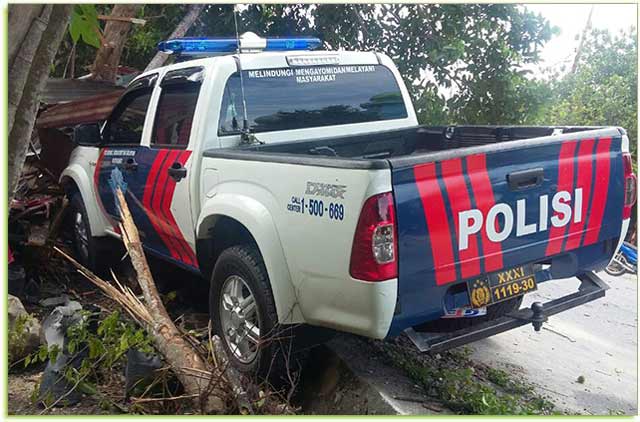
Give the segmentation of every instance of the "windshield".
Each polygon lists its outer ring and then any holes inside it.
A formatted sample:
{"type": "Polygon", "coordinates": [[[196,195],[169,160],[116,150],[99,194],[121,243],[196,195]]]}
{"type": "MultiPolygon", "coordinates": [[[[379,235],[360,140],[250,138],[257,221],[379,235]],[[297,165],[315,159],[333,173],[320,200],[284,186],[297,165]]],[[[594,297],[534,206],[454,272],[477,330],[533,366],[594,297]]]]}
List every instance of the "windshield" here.
{"type": "MultiPolygon", "coordinates": [[[[249,129],[254,133],[386,120],[407,118],[407,111],[399,87],[390,69],[380,65],[344,66],[317,66],[243,71],[245,99],[249,129]]],[[[238,134],[242,128],[243,114],[243,106],[239,72],[230,76],[225,87],[222,103],[219,130],[220,135],[238,134]]]]}

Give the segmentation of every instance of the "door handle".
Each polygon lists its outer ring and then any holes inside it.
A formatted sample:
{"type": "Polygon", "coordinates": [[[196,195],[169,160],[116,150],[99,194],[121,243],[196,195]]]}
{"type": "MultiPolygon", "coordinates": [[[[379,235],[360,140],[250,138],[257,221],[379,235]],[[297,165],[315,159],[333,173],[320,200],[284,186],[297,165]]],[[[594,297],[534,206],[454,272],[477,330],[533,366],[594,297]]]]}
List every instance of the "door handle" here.
{"type": "Polygon", "coordinates": [[[518,191],[527,189],[535,187],[541,185],[544,179],[544,172],[543,168],[533,168],[535,169],[530,169],[512,172],[507,175],[507,179],[509,187],[513,191],[518,191]]]}
{"type": "Polygon", "coordinates": [[[129,158],[123,163],[123,167],[125,171],[137,171],[138,165],[138,164],[133,158],[129,158]]]}
{"type": "Polygon", "coordinates": [[[187,169],[186,168],[182,166],[182,164],[178,162],[174,162],[168,169],[168,174],[177,182],[186,177],[187,173],[187,169]]]}

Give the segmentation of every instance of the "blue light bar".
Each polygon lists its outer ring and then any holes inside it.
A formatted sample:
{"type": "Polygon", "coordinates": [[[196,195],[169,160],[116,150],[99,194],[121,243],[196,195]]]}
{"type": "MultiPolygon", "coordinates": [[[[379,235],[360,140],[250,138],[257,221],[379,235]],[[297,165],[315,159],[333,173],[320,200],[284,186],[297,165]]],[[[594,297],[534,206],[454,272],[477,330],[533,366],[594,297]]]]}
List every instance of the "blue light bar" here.
{"type": "MultiPolygon", "coordinates": [[[[195,38],[182,38],[163,41],[158,44],[158,50],[169,54],[186,55],[203,55],[219,53],[229,53],[238,51],[238,40],[234,38],[214,38],[199,37],[195,38]]],[[[306,37],[268,38],[251,38],[249,39],[241,37],[240,41],[241,51],[246,50],[279,51],[306,50],[312,50],[319,47],[322,43],[318,38],[306,37]]]]}
{"type": "Polygon", "coordinates": [[[233,52],[237,50],[237,40],[234,38],[215,38],[217,39],[201,37],[195,38],[182,38],[163,41],[158,44],[158,50],[169,54],[190,55],[196,55],[210,53],[214,53],[233,52]]]}
{"type": "Polygon", "coordinates": [[[267,38],[265,51],[277,51],[300,50],[313,50],[321,46],[322,44],[321,40],[317,38],[307,37],[302,38],[267,38]]]}

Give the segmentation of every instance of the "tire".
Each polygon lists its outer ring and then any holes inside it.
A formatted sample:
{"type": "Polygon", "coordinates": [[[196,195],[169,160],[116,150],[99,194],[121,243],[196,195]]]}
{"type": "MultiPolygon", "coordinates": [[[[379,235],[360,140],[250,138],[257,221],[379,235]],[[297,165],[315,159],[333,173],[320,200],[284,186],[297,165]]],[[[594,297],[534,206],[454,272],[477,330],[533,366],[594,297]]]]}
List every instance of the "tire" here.
{"type": "Polygon", "coordinates": [[[104,275],[108,274],[111,260],[108,252],[107,239],[99,237],[95,237],[92,235],[87,212],[80,193],[76,192],[71,196],[69,207],[69,213],[67,216],[68,226],[71,230],[70,235],[75,258],[83,265],[99,275],[104,275]]]}
{"type": "Polygon", "coordinates": [[[291,344],[292,333],[284,333],[285,329],[278,324],[278,318],[267,272],[262,258],[256,246],[250,245],[240,245],[226,248],[220,255],[213,270],[209,298],[209,309],[213,330],[219,336],[232,364],[245,375],[254,376],[261,380],[277,383],[284,373],[285,357],[290,357],[291,346],[287,348],[285,343],[291,344]],[[242,303],[246,309],[241,310],[242,303]]]}
{"type": "Polygon", "coordinates": [[[521,305],[523,300],[523,295],[506,301],[497,303],[488,307],[486,315],[481,317],[467,318],[445,318],[427,322],[413,328],[417,331],[426,332],[436,332],[438,333],[451,332],[470,327],[489,321],[496,319],[509,313],[518,310],[521,305]]]}

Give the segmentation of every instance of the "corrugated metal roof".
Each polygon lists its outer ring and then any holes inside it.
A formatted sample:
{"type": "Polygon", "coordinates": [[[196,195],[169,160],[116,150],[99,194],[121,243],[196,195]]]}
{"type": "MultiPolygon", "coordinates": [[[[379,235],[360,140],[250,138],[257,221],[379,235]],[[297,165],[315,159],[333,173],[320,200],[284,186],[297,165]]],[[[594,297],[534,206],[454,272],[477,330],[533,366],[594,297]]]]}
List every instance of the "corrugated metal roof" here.
{"type": "Polygon", "coordinates": [[[110,93],[116,90],[120,91],[123,87],[119,87],[112,83],[101,81],[96,81],[85,79],[63,79],[49,78],[39,100],[43,103],[49,105],[72,101],[97,95],[106,93],[110,93]]]}
{"type": "Polygon", "coordinates": [[[112,88],[111,92],[53,106],[42,112],[36,121],[36,128],[56,128],[72,126],[84,123],[92,123],[101,121],[107,118],[123,92],[123,89],[116,89],[112,88]]]}

